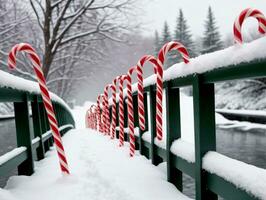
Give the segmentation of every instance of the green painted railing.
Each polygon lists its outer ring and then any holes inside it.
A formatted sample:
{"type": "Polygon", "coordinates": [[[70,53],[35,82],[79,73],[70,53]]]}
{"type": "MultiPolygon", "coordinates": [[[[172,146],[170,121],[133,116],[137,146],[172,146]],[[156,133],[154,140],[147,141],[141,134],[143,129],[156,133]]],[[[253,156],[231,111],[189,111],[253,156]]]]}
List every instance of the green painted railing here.
{"type": "MultiPolygon", "coordinates": [[[[164,82],[164,87],[166,98],[166,124],[167,130],[166,149],[157,146],[154,142],[156,134],[155,114],[156,110],[156,86],[153,85],[145,87],[145,96],[146,130],[140,132],[140,136],[136,136],[136,145],[142,155],[144,155],[151,160],[154,166],[162,162],[167,162],[167,180],[172,183],[181,191],[183,190],[182,175],[184,173],[195,179],[195,190],[196,200],[216,200],[219,196],[229,200],[252,200],[259,199],[228,181],[223,178],[205,171],[202,166],[203,158],[206,153],[210,151],[216,151],[216,136],[215,113],[215,90],[214,92],[215,83],[240,79],[253,78],[259,78],[266,77],[266,60],[258,60],[248,63],[243,63],[236,66],[229,66],[200,74],[194,74],[169,80],[164,82]],[[170,149],[173,142],[181,137],[180,106],[180,87],[192,86],[193,90],[194,127],[194,134],[195,162],[192,163],[172,153],[170,149]],[[148,130],[151,134],[151,143],[142,139],[142,134],[148,130]],[[147,101],[150,101],[150,118],[148,119],[147,101]],[[150,120],[151,127],[148,127],[148,120],[150,120]]],[[[137,93],[133,93],[134,113],[134,118],[138,119],[137,106],[137,93]]],[[[138,127],[138,120],[135,120],[135,127],[138,127]]],[[[125,135],[126,140],[129,140],[128,135],[125,135]]],[[[125,112],[127,107],[125,102],[125,112]]],[[[118,139],[118,130],[116,136],[118,139]]],[[[128,121],[125,118],[125,123],[128,121]]]]}
{"type": "MultiPolygon", "coordinates": [[[[35,94],[25,91],[18,90],[6,87],[0,87],[0,102],[13,102],[14,106],[15,122],[16,128],[17,148],[5,154],[0,157],[0,176],[6,176],[6,174],[17,168],[18,172],[18,175],[30,175],[34,173],[34,160],[40,160],[45,158],[45,154],[53,144],[53,140],[43,102],[40,94],[35,94]],[[31,113],[32,117],[29,117],[31,113]],[[33,123],[30,123],[31,119],[33,123]]],[[[62,136],[70,129],[74,128],[75,124],[73,117],[66,105],[54,100],[52,100],[58,122],[60,132],[62,136]]]]}

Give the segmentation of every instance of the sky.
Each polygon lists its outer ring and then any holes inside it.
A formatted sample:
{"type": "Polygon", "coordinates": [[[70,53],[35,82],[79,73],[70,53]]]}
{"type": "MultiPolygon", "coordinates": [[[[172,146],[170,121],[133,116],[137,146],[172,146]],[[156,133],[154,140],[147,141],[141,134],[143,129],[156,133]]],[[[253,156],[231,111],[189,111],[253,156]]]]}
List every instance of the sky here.
{"type": "MultiPolygon", "coordinates": [[[[143,15],[144,19],[147,23],[146,25],[147,29],[144,31],[144,35],[154,35],[155,28],[156,29],[161,32],[164,22],[167,21],[169,25],[172,32],[174,31],[177,15],[180,8],[182,9],[185,17],[190,28],[191,32],[194,36],[201,36],[204,30],[204,20],[206,19],[208,7],[211,6],[214,12],[217,24],[221,33],[223,37],[227,34],[232,33],[232,29],[235,18],[239,15],[242,10],[249,7],[258,9],[266,15],[266,0],[149,0],[144,4],[143,11],[143,15]]],[[[256,19],[248,19],[244,24],[244,31],[249,28],[256,26],[256,19]]]]}

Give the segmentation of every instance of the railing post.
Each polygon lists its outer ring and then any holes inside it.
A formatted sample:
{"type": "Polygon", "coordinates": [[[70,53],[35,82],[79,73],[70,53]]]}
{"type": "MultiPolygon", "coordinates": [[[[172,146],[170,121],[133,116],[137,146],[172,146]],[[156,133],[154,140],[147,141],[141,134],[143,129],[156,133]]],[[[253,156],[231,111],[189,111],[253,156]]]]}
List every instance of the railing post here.
{"type": "MultiPolygon", "coordinates": [[[[127,98],[125,98],[123,102],[124,110],[124,127],[128,127],[128,113],[127,102],[127,98]]],[[[125,132],[124,133],[124,139],[125,141],[129,141],[129,134],[125,132]]]]}
{"type": "MultiPolygon", "coordinates": [[[[119,103],[116,103],[116,127],[119,127],[119,103]]],[[[115,138],[119,139],[119,130],[114,131],[116,132],[115,137],[115,138]]]]}
{"type": "Polygon", "coordinates": [[[153,90],[153,86],[149,86],[149,93],[150,111],[150,117],[149,119],[151,123],[150,131],[151,135],[151,142],[150,155],[152,163],[152,164],[157,165],[160,163],[160,160],[156,154],[156,147],[154,141],[156,137],[156,91],[153,90]]]}
{"type": "MultiPolygon", "coordinates": [[[[40,117],[41,123],[41,134],[43,134],[47,131],[46,128],[47,127],[45,118],[46,118],[44,107],[43,103],[39,103],[40,113],[41,119],[40,117]]],[[[49,145],[47,141],[46,141],[43,143],[45,152],[47,152],[49,149],[49,145]]]]}
{"type": "MultiPolygon", "coordinates": [[[[138,112],[138,101],[137,94],[133,95],[133,105],[134,121],[134,127],[139,127],[139,123],[138,112]]],[[[136,150],[139,150],[139,144],[136,138],[135,146],[136,150]]]]}
{"type": "Polygon", "coordinates": [[[181,138],[181,133],[180,112],[180,92],[179,88],[171,89],[168,83],[165,89],[166,101],[166,115],[167,137],[166,143],[167,161],[167,180],[172,183],[177,187],[179,191],[182,191],[183,187],[182,182],[182,172],[174,167],[174,156],[171,152],[170,149],[172,144],[175,139],[181,138]]]}
{"type": "Polygon", "coordinates": [[[38,102],[38,96],[36,96],[35,95],[34,100],[31,104],[32,110],[32,117],[33,121],[34,135],[35,137],[39,137],[40,139],[40,146],[36,149],[37,155],[37,159],[40,160],[44,158],[45,156],[43,155],[45,155],[43,143],[41,135],[42,135],[41,130],[40,113],[38,102]]]}
{"type": "Polygon", "coordinates": [[[202,159],[205,154],[210,150],[215,151],[216,149],[215,122],[215,101],[214,84],[203,84],[202,77],[201,75],[195,75],[193,82],[193,94],[194,114],[195,148],[195,173],[196,195],[196,200],[214,200],[218,199],[217,195],[208,190],[206,186],[206,176],[204,171],[202,168],[202,159]]]}
{"type": "Polygon", "coordinates": [[[23,102],[14,102],[15,121],[16,127],[17,145],[18,147],[25,146],[27,149],[28,158],[21,164],[18,167],[18,175],[32,175],[34,172],[34,165],[32,151],[31,135],[30,133],[29,112],[28,97],[26,94],[23,102]]]}
{"type": "Polygon", "coordinates": [[[144,93],[144,107],[145,117],[144,115],[145,119],[145,130],[141,130],[140,128],[139,135],[139,150],[141,155],[144,155],[144,148],[145,148],[144,146],[142,137],[143,133],[147,131],[148,129],[148,115],[147,100],[147,93],[144,93]]]}

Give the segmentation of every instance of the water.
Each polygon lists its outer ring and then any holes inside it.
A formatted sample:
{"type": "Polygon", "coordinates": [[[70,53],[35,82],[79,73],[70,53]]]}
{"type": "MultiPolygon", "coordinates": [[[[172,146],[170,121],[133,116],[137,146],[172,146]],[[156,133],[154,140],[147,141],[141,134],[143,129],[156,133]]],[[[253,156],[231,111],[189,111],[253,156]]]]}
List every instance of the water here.
{"type": "MultiPolygon", "coordinates": [[[[16,135],[15,120],[11,119],[6,119],[8,120],[0,120],[0,155],[2,155],[8,152],[17,147],[16,139],[16,135]]],[[[16,169],[9,173],[4,177],[0,177],[0,187],[3,187],[5,184],[9,176],[18,174],[16,169]]]]}
{"type": "MultiPolygon", "coordinates": [[[[217,150],[218,152],[228,156],[262,168],[266,168],[266,135],[265,131],[261,132],[256,131],[246,132],[239,131],[230,129],[217,129],[217,150]]],[[[0,122],[0,156],[16,147],[16,143],[15,124],[14,120],[5,120],[0,122]]],[[[195,188],[194,180],[188,176],[184,176],[184,193],[193,198],[195,194],[194,192],[195,188]]],[[[4,186],[8,176],[16,174],[16,170],[8,174],[4,178],[0,178],[0,187],[4,186]]]]}
{"type": "MultiPolygon", "coordinates": [[[[13,119],[7,119],[5,120],[1,119],[0,122],[0,156],[12,150],[17,147],[16,137],[16,133],[15,120],[13,119]]],[[[17,171],[18,170],[14,169],[4,177],[0,177],[0,187],[2,187],[5,185],[8,178],[13,175],[17,175],[17,171]]],[[[33,129],[32,118],[30,118],[30,133],[33,133],[33,129]]],[[[33,136],[30,137],[33,138],[33,136]]]]}

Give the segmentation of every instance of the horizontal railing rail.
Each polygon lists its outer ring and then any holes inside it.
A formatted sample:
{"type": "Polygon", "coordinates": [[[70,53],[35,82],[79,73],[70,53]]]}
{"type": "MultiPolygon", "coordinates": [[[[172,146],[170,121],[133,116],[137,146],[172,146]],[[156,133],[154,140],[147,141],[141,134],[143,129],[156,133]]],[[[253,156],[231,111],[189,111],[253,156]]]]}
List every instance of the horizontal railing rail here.
{"type": "MultiPolygon", "coordinates": [[[[167,136],[165,146],[156,144],[155,140],[156,136],[156,87],[155,82],[151,85],[146,85],[144,89],[145,93],[144,98],[145,98],[146,130],[140,131],[139,136],[135,134],[136,147],[140,153],[150,159],[155,166],[162,162],[167,162],[167,180],[172,183],[181,191],[183,190],[182,174],[184,173],[195,179],[196,190],[195,192],[197,200],[218,199],[218,196],[228,199],[239,199],[252,200],[263,199],[260,195],[250,189],[239,186],[235,180],[228,180],[228,177],[220,176],[216,173],[204,168],[204,163],[208,163],[209,159],[205,156],[210,152],[216,152],[216,136],[215,113],[215,83],[241,79],[250,79],[266,77],[266,60],[257,60],[247,63],[242,63],[238,65],[224,67],[200,74],[193,74],[164,81],[163,85],[166,97],[166,118],[167,136]],[[193,90],[194,134],[194,144],[188,144],[191,151],[189,153],[194,155],[194,161],[189,160],[181,154],[177,154],[171,151],[172,143],[177,140],[182,140],[181,135],[180,106],[180,87],[192,86],[193,90]],[[151,139],[143,139],[143,135],[149,130],[151,139]],[[148,100],[150,105],[149,118],[147,104],[148,100]],[[152,127],[147,127],[149,123],[152,127]]],[[[138,119],[137,106],[138,108],[137,95],[137,91],[133,91],[134,117],[138,119]]],[[[127,102],[125,99],[124,104],[125,125],[127,123],[127,102]]],[[[125,140],[129,141],[129,135],[125,130],[125,140]]],[[[238,161],[240,166],[246,167],[247,164],[238,161]]],[[[138,120],[135,120],[134,126],[139,128],[138,120]]],[[[119,128],[116,131],[116,138],[119,138],[119,128]]],[[[240,174],[245,176],[245,170],[240,174]]],[[[109,108],[111,112],[112,103],[109,108]]],[[[119,124],[119,120],[117,120],[117,127],[119,124]]],[[[113,120],[110,117],[110,122],[113,120]]],[[[220,169],[223,170],[223,165],[220,169]]]]}

